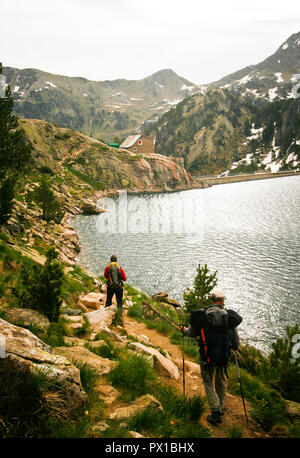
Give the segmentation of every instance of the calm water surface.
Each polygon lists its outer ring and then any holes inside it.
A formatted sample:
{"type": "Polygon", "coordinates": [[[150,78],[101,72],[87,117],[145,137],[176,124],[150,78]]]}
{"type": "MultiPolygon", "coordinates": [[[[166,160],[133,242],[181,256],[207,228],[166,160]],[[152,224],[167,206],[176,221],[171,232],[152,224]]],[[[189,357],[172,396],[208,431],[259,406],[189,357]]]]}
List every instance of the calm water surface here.
{"type": "Polygon", "coordinates": [[[184,290],[192,285],[197,265],[206,263],[211,271],[218,270],[218,286],[223,288],[227,294],[226,304],[240,313],[244,317],[240,329],[240,336],[262,350],[269,350],[271,340],[284,333],[286,325],[293,325],[300,320],[300,220],[300,176],[296,176],[215,186],[210,188],[166,194],[127,196],[127,200],[109,199],[100,203],[110,210],[106,213],[94,216],[78,216],[72,223],[78,232],[81,245],[80,263],[93,273],[102,274],[111,254],[116,253],[120,264],[124,269],[129,282],[149,294],[165,290],[174,298],[181,301],[184,290]]]}

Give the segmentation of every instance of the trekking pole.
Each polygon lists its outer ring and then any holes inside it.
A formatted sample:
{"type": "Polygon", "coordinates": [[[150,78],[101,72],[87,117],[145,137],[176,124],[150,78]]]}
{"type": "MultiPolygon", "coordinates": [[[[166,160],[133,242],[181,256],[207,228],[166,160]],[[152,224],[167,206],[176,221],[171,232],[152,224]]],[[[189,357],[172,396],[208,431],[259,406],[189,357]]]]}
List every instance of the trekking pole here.
{"type": "Polygon", "coordinates": [[[182,340],[183,356],[183,392],[184,402],[185,400],[185,393],[186,395],[185,390],[185,367],[184,350],[184,334],[182,334],[182,340]]]}
{"type": "Polygon", "coordinates": [[[247,424],[248,426],[248,418],[246,408],[244,397],[242,386],[240,375],[239,367],[238,362],[236,351],[234,351],[236,364],[238,377],[239,382],[240,386],[241,395],[244,409],[247,424]]]}
{"type": "Polygon", "coordinates": [[[127,304],[128,307],[129,302],[127,294],[125,288],[123,288],[123,290],[125,294],[125,300],[127,304]]]}

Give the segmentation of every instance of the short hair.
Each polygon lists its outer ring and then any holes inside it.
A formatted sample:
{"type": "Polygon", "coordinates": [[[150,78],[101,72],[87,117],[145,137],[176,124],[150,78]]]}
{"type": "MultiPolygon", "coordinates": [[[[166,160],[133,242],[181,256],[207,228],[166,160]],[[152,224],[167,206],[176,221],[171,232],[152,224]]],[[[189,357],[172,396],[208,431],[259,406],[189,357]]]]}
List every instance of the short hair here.
{"type": "Polygon", "coordinates": [[[111,262],[116,262],[117,260],[117,256],[116,255],[112,255],[111,258],[111,262]]]}

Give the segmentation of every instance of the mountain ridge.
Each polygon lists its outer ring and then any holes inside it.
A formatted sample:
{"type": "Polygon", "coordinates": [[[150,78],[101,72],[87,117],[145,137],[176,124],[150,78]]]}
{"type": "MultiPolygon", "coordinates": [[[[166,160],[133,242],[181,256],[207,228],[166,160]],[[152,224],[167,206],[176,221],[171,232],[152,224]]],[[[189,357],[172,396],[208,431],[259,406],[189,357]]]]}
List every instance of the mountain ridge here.
{"type": "Polygon", "coordinates": [[[27,118],[37,118],[51,123],[56,122],[61,126],[74,129],[96,138],[102,138],[106,141],[112,141],[115,136],[124,138],[128,135],[137,132],[145,121],[154,121],[171,106],[175,105],[186,96],[198,90],[198,86],[179,76],[172,69],[163,69],[145,78],[138,80],[128,80],[124,79],[99,81],[94,81],[81,77],[72,77],[44,72],[37,69],[19,69],[11,67],[3,67],[3,73],[12,89],[15,105],[14,110],[17,115],[27,118]]]}

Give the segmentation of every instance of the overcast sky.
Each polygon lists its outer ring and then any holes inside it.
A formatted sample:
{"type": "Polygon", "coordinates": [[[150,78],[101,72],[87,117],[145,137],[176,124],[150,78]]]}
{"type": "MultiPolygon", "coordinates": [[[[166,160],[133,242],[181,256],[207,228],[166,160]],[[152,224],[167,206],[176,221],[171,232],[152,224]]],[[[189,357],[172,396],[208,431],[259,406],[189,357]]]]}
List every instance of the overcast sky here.
{"type": "Polygon", "coordinates": [[[81,76],[94,80],[125,78],[138,80],[164,68],[171,68],[181,76],[196,84],[209,83],[245,66],[258,63],[271,54],[293,33],[300,32],[300,0],[204,0],[0,0],[0,60],[6,66],[21,68],[33,68],[69,76],[81,76]]]}

